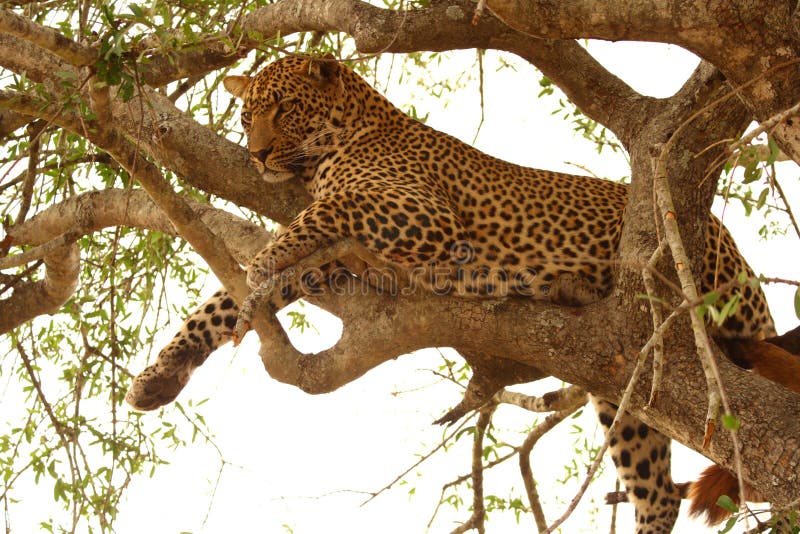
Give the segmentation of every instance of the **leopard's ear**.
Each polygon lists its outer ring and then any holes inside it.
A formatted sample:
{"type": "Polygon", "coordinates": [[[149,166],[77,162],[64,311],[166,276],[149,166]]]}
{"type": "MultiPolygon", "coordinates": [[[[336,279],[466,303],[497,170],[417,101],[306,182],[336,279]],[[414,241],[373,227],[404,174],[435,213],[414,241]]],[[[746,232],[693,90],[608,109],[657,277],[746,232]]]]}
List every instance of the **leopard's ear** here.
{"type": "Polygon", "coordinates": [[[320,58],[310,58],[303,62],[303,70],[307,75],[320,84],[326,84],[335,81],[339,75],[340,65],[338,60],[330,53],[320,58]]]}
{"type": "Polygon", "coordinates": [[[243,99],[246,92],[252,80],[252,78],[248,76],[228,76],[223,79],[223,84],[227,91],[237,98],[243,99]]]}

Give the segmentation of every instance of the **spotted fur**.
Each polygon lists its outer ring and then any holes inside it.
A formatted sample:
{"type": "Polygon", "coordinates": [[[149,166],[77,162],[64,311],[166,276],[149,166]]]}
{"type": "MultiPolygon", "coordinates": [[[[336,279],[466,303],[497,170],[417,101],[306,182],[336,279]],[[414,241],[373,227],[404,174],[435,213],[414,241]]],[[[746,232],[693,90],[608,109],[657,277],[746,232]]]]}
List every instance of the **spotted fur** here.
{"type": "MultiPolygon", "coordinates": [[[[469,296],[516,296],[571,305],[587,304],[608,294],[612,284],[611,264],[619,242],[627,198],[626,186],[613,182],[522,167],[491,157],[446,134],[434,130],[406,116],[352,71],[335,61],[287,57],[269,65],[254,77],[228,77],[224,86],[243,101],[241,117],[253,163],[269,182],[299,177],[314,199],[281,235],[255,257],[249,268],[249,283],[254,286],[319,249],[352,235],[381,262],[426,290],[469,296]]],[[[637,513],[637,533],[670,532],[681,500],[670,476],[670,440],[630,416],[625,416],[620,435],[612,437],[611,453],[637,513]]],[[[138,409],[153,409],[174,400],[195,368],[227,338],[238,312],[229,296],[221,291],[194,313],[155,362],[138,377],[128,395],[129,402],[138,409]]],[[[708,226],[704,273],[700,280],[703,292],[728,283],[741,273],[753,275],[727,231],[711,216],[708,226]]],[[[762,337],[773,332],[772,321],[760,288],[744,287],[740,307],[717,333],[729,337],[762,337]]],[[[275,294],[269,304],[274,312],[297,299],[317,283],[324,283],[325,272],[309,284],[289,283],[275,294]]],[[[617,408],[596,399],[601,421],[607,427],[617,408]]]]}

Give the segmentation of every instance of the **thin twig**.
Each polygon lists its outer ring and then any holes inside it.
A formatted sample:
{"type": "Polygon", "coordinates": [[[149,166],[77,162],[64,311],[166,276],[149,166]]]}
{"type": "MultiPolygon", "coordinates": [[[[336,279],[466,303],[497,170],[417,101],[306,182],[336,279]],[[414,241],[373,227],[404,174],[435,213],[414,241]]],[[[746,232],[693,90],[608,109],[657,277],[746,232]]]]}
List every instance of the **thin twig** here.
{"type": "Polygon", "coordinates": [[[798,103],[783,111],[774,115],[768,119],[759,123],[759,126],[739,139],[727,147],[728,154],[731,154],[745,145],[749,144],[753,139],[762,133],[773,128],[790,117],[800,112],[800,101],[798,103]]]}
{"type": "Polygon", "coordinates": [[[19,211],[14,223],[19,224],[25,220],[31,204],[34,186],[37,175],[37,168],[39,161],[41,144],[40,135],[44,128],[45,121],[37,120],[28,125],[27,131],[30,138],[28,154],[28,164],[21,192],[21,203],[19,211]]]}
{"type": "MultiPolygon", "coordinates": [[[[650,396],[647,406],[653,406],[657,400],[657,396],[663,373],[663,336],[657,336],[653,349],[654,356],[653,363],[653,373],[650,396]]],[[[661,303],[656,300],[655,289],[655,282],[651,270],[646,268],[642,270],[642,276],[646,292],[649,299],[649,303],[654,329],[657,329],[663,320],[661,303]]],[[[661,239],[658,245],[648,262],[648,266],[654,269],[656,265],[663,255],[664,241],[661,239]]]]}
{"type": "MultiPolygon", "coordinates": [[[[419,460],[410,466],[382,488],[374,492],[370,493],[370,497],[360,504],[361,508],[367,504],[384,492],[392,488],[396,483],[404,478],[407,474],[430,458],[441,449],[472,419],[473,415],[467,417],[449,434],[442,439],[439,444],[426,454],[420,457],[419,460]]],[[[431,522],[434,521],[432,517],[431,522]]]]}
{"type": "Polygon", "coordinates": [[[492,417],[497,405],[491,404],[480,410],[478,420],[476,424],[472,454],[472,466],[471,477],[473,489],[473,511],[468,520],[451,532],[451,534],[461,534],[475,528],[479,534],[485,534],[485,508],[483,494],[483,442],[485,434],[491,422],[492,417]]]}
{"type": "Polygon", "coordinates": [[[476,51],[477,55],[477,59],[479,70],[479,85],[480,107],[480,120],[472,140],[472,146],[476,143],[478,136],[485,121],[485,104],[484,81],[483,54],[484,50],[479,49],[476,51]]]}
{"type": "MultiPolygon", "coordinates": [[[[74,456],[70,452],[69,444],[75,440],[73,435],[67,436],[67,431],[64,424],[59,420],[45,395],[40,381],[33,366],[31,359],[20,343],[16,348],[20,356],[29,378],[32,383],[38,399],[42,404],[53,428],[56,432],[66,455],[73,484],[76,488],[82,477],[79,468],[76,464],[74,456]]],[[[73,525],[77,520],[77,512],[73,507],[73,525]]],[[[72,502],[76,504],[77,499],[72,502]]]]}
{"type": "Polygon", "coordinates": [[[794,216],[793,212],[790,205],[789,206],[788,198],[785,194],[776,177],[773,177],[772,182],[774,186],[786,209],[785,210],[790,219],[790,220],[797,236],[800,237],[800,227],[797,221],[794,216]]]}
{"type": "Polygon", "coordinates": [[[41,260],[56,250],[73,243],[83,236],[85,231],[81,229],[73,229],[43,244],[21,253],[0,258],[0,269],[5,269],[22,266],[35,261],[41,260]]]}
{"type": "Polygon", "coordinates": [[[536,487],[536,483],[532,473],[530,458],[532,449],[539,439],[559,423],[576,411],[585,402],[573,402],[573,405],[549,415],[529,432],[527,437],[517,450],[519,457],[520,474],[523,479],[530,505],[539,532],[547,531],[547,524],[536,487]]]}
{"type": "Polygon", "coordinates": [[[0,14],[0,32],[10,34],[27,41],[52,53],[76,67],[91,65],[97,60],[98,54],[97,50],[75,42],[63,35],[57,30],[40,25],[7,9],[1,9],[0,14]]]}
{"type": "MultiPolygon", "coordinates": [[[[654,189],[657,195],[658,206],[663,220],[665,235],[671,251],[676,271],[683,291],[687,296],[687,300],[697,300],[698,293],[678,225],[674,206],[666,175],[666,159],[672,144],[677,137],[677,133],[662,147],[655,164],[654,181],[654,189]]],[[[703,448],[707,449],[716,427],[716,421],[719,414],[720,402],[726,415],[730,417],[731,411],[727,396],[721,385],[721,379],[705,326],[700,318],[696,307],[689,309],[691,324],[699,359],[707,382],[708,406],[706,418],[706,425],[703,448]]],[[[740,495],[744,495],[744,483],[742,475],[742,462],[739,444],[736,432],[732,430],[730,433],[733,445],[734,463],[738,481],[740,495]]]]}

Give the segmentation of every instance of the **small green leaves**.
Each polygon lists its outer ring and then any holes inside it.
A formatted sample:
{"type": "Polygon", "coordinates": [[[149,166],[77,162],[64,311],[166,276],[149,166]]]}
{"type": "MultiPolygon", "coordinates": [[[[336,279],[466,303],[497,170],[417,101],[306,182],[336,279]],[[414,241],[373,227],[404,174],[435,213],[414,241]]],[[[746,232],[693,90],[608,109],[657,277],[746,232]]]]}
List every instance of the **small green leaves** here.
{"type": "Polygon", "coordinates": [[[544,75],[543,74],[539,80],[539,84],[542,90],[538,93],[537,98],[541,98],[542,96],[549,95],[553,94],[554,90],[554,85],[551,79],[544,75]]]}
{"type": "Polygon", "coordinates": [[[715,304],[720,301],[721,296],[715,292],[710,292],[703,296],[703,303],[697,307],[697,313],[702,320],[708,315],[708,319],[715,324],[721,326],[729,318],[735,315],[741,300],[741,295],[736,293],[718,308],[715,304]]]}
{"type": "Polygon", "coordinates": [[[723,495],[718,498],[716,504],[731,513],[738,513],[738,506],[728,495],[723,495]]]}
{"type": "Polygon", "coordinates": [[[721,420],[724,428],[731,431],[738,431],[741,425],[741,423],[739,419],[733,415],[729,414],[721,416],[721,420]]]}
{"type": "Polygon", "coordinates": [[[729,518],[722,529],[718,531],[718,534],[724,534],[730,532],[737,522],[739,518],[737,515],[739,511],[738,507],[734,501],[727,495],[723,495],[718,498],[716,504],[719,506],[734,515],[729,518]]]}
{"type": "Polygon", "coordinates": [[[718,531],[718,534],[725,534],[731,531],[738,521],[738,517],[737,516],[733,516],[728,519],[722,529],[718,531]]]}

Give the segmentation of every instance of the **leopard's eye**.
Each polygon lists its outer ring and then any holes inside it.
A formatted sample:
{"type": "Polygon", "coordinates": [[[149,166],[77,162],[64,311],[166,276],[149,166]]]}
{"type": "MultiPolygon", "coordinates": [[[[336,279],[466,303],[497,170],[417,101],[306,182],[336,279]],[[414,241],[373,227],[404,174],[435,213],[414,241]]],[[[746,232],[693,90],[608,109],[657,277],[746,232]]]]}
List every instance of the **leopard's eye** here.
{"type": "Polygon", "coordinates": [[[288,113],[294,109],[296,103],[296,99],[288,98],[281,100],[278,104],[278,106],[276,111],[275,118],[277,118],[284,114],[288,113]]]}
{"type": "Polygon", "coordinates": [[[252,122],[252,116],[251,112],[243,111],[240,116],[241,121],[242,125],[246,128],[250,126],[252,122]]]}

